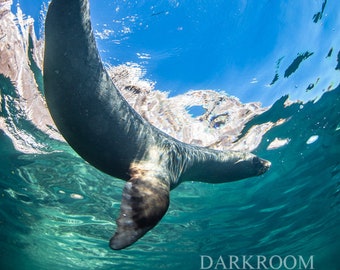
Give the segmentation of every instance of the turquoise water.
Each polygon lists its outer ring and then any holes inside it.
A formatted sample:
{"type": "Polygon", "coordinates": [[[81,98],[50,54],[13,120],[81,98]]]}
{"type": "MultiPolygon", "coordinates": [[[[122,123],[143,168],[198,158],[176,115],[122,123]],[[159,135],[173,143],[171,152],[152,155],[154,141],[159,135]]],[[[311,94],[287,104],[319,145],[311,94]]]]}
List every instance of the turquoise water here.
{"type": "MultiPolygon", "coordinates": [[[[49,146],[44,154],[25,154],[14,150],[12,141],[1,132],[0,173],[0,239],[1,269],[137,269],[201,269],[201,254],[217,258],[221,255],[247,255],[314,256],[315,269],[335,270],[340,268],[339,252],[340,248],[340,143],[340,86],[333,91],[324,93],[318,101],[284,106],[285,96],[277,101],[268,111],[249,122],[244,131],[256,124],[283,119],[289,119],[286,123],[271,129],[265,136],[255,152],[273,163],[271,170],[263,176],[237,182],[215,185],[195,182],[182,184],[172,192],[170,209],[159,225],[134,245],[122,251],[111,251],[108,246],[108,241],[115,228],[115,219],[118,215],[121,193],[124,182],[105,175],[84,162],[65,144],[51,139],[37,131],[34,127],[19,119],[20,115],[3,107],[0,115],[17,118],[16,125],[49,146]],[[289,144],[275,150],[266,150],[268,145],[276,138],[290,138],[289,144]],[[307,140],[312,136],[318,136],[316,141],[307,140]]],[[[7,91],[2,91],[2,97],[14,95],[14,88],[2,78],[2,88],[7,85],[7,91]]]]}

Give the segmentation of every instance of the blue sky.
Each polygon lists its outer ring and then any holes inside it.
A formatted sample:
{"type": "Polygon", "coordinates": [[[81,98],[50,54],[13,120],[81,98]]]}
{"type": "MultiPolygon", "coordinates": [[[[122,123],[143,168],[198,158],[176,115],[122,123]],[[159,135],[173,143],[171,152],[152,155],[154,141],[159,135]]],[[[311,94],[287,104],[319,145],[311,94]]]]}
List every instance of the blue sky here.
{"type": "MultiPolygon", "coordinates": [[[[336,56],[340,49],[340,21],[337,14],[340,9],[340,1],[332,0],[271,1],[223,0],[160,0],[136,1],[99,0],[91,2],[91,13],[99,48],[103,59],[113,65],[131,62],[141,64],[147,71],[146,77],[157,82],[156,89],[169,91],[171,96],[193,89],[208,89],[221,90],[238,97],[244,102],[261,101],[265,105],[269,105],[284,94],[290,94],[292,99],[308,100],[321,95],[332,83],[335,87],[339,82],[339,71],[335,71],[336,56]],[[314,53],[302,62],[298,69],[286,79],[283,74],[297,56],[306,52],[314,53]],[[319,12],[322,18],[314,23],[313,16],[319,12]],[[268,87],[277,72],[279,78],[273,85],[268,87]],[[331,47],[334,51],[331,57],[325,58],[331,47]],[[316,84],[314,88],[306,92],[306,88],[312,83],[316,84]],[[323,3],[325,7],[321,14],[323,3]]],[[[19,0],[24,13],[37,19],[43,0],[35,0],[33,5],[31,0],[19,0]]]]}

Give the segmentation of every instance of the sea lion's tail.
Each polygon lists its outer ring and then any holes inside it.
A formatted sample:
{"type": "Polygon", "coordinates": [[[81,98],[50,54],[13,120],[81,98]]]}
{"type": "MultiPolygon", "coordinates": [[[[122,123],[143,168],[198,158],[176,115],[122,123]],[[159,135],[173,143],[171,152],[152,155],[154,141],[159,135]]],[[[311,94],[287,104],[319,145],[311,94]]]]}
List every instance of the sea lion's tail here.
{"type": "Polygon", "coordinates": [[[110,241],[110,247],[115,250],[124,248],[132,244],[140,238],[157,224],[165,214],[169,205],[170,182],[169,178],[170,174],[164,165],[167,160],[161,159],[159,153],[152,153],[156,150],[149,151],[148,159],[131,164],[130,171],[131,178],[125,185],[122,198],[120,215],[117,221],[117,228],[116,232],[110,241]]]}

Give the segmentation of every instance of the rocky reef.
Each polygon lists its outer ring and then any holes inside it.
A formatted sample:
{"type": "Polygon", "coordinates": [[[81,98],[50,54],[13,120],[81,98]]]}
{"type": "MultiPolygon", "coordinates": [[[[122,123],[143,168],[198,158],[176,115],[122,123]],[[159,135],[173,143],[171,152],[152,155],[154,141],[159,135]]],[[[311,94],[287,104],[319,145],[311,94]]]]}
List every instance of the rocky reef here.
{"type": "Polygon", "coordinates": [[[261,114],[268,109],[263,107],[258,102],[242,104],[236,97],[229,96],[225,93],[211,90],[191,90],[183,94],[172,97],[168,97],[168,93],[154,89],[155,83],[144,79],[144,74],[142,68],[134,64],[126,64],[115,67],[109,67],[108,70],[116,85],[126,99],[135,110],[143,117],[151,123],[163,131],[181,141],[188,143],[217,149],[252,150],[256,148],[261,141],[263,135],[275,124],[273,123],[266,123],[261,125],[253,126],[244,136],[240,137],[243,129],[248,122],[256,116],[261,114]],[[200,114],[190,114],[190,108],[199,108],[200,114]]]}
{"type": "MultiPolygon", "coordinates": [[[[135,64],[129,63],[114,67],[108,65],[107,69],[117,87],[126,99],[137,112],[149,122],[168,134],[184,142],[218,149],[253,150],[259,145],[264,134],[271,128],[280,123],[264,123],[252,126],[244,135],[242,132],[246,124],[255,117],[265,112],[268,108],[263,108],[259,102],[243,104],[236,97],[232,97],[224,93],[211,90],[191,90],[181,95],[169,97],[168,93],[155,89],[156,83],[145,79],[145,73],[141,67],[135,64]]],[[[25,152],[37,151],[39,143],[24,129],[19,128],[18,123],[22,121],[29,121],[33,126],[54,139],[63,140],[56,128],[49,113],[44,99],[42,73],[44,42],[43,38],[38,40],[34,31],[34,20],[24,15],[18,5],[16,14],[11,13],[12,0],[0,0],[0,100],[1,104],[0,115],[0,128],[12,141],[17,150],[25,152]]]]}
{"type": "Polygon", "coordinates": [[[61,136],[56,130],[42,94],[39,90],[42,88],[42,77],[41,70],[43,59],[43,40],[37,40],[34,30],[34,20],[30,17],[26,17],[22,12],[19,6],[15,15],[11,12],[12,0],[0,0],[0,100],[1,104],[0,119],[0,128],[12,141],[17,150],[24,152],[28,152],[37,151],[39,143],[35,139],[29,132],[20,126],[25,121],[29,121],[37,128],[53,138],[61,140],[61,136]]]}

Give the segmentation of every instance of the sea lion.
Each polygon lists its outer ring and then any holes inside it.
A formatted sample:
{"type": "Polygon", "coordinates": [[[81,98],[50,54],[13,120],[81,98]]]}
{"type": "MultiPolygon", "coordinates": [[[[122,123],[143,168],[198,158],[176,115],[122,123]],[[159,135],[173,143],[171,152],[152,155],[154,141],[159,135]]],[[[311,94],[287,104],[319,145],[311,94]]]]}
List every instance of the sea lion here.
{"type": "Polygon", "coordinates": [[[246,152],[228,151],[224,152],[185,144],[169,136],[147,122],[129,105],[116,88],[102,63],[97,48],[91,25],[88,0],[53,0],[49,6],[45,26],[44,83],[47,105],[58,129],[73,149],[84,159],[103,172],[126,181],[123,193],[119,218],[117,220],[117,229],[110,241],[110,248],[115,249],[123,249],[136,241],[157,224],[167,211],[169,203],[169,191],[184,181],[200,181],[214,183],[233,181],[263,174],[270,166],[270,162],[246,152]]]}

